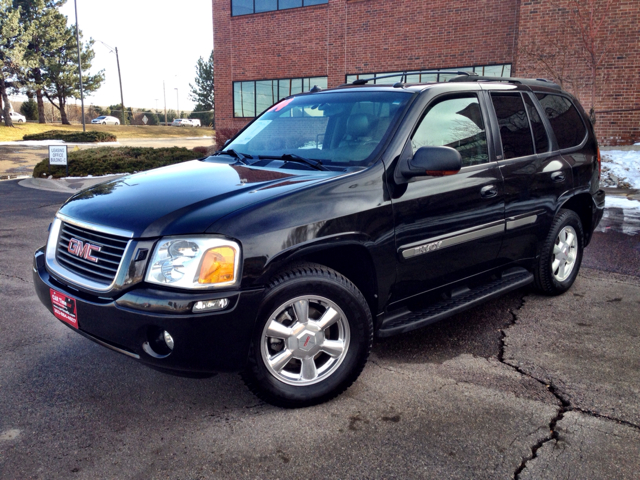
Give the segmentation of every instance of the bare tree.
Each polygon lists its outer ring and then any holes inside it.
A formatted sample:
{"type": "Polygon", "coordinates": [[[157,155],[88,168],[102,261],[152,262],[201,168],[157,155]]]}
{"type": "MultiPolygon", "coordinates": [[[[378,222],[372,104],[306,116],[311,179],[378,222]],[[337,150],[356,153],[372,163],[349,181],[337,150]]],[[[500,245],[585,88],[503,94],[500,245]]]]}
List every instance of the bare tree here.
{"type": "Polygon", "coordinates": [[[548,76],[566,90],[576,93],[588,87],[590,91],[590,119],[595,125],[595,101],[604,60],[612,53],[612,43],[608,28],[613,0],[567,0],[554,2],[553,5],[559,17],[560,30],[553,30],[546,26],[537,37],[523,40],[519,48],[519,53],[522,58],[528,60],[539,71],[548,76]],[[584,68],[588,71],[588,75],[580,68],[581,58],[584,62],[584,68]]]}

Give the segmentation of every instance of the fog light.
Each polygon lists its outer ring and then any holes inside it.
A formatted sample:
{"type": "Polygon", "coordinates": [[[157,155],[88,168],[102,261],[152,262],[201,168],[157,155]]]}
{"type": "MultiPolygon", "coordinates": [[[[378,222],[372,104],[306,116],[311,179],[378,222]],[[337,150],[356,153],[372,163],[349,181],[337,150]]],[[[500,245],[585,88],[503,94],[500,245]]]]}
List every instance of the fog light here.
{"type": "Polygon", "coordinates": [[[171,335],[166,331],[164,331],[163,334],[165,343],[170,350],[173,350],[174,348],[174,341],[171,335]]]}
{"type": "Polygon", "coordinates": [[[195,303],[192,310],[194,313],[198,313],[202,312],[220,310],[226,308],[230,301],[226,298],[221,298],[223,299],[219,299],[204,301],[199,301],[195,303]]]}

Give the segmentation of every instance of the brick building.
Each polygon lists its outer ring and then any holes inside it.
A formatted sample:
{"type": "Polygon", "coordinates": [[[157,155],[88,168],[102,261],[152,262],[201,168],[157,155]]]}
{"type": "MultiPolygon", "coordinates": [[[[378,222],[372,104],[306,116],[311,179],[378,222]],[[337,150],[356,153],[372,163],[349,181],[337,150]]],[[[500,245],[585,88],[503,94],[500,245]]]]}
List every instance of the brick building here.
{"type": "MultiPolygon", "coordinates": [[[[421,69],[440,70],[441,74],[414,76],[409,81],[444,81],[451,76],[446,70],[472,70],[485,75],[560,78],[565,88],[578,96],[587,111],[592,104],[592,71],[583,54],[585,50],[575,25],[589,25],[587,6],[578,13],[571,6],[575,0],[433,0],[428,2],[421,0],[213,0],[216,93],[215,112],[217,128],[239,128],[280,98],[318,86],[334,87],[359,77],[421,69]]],[[[596,127],[601,142],[605,144],[627,143],[640,140],[640,11],[637,0],[614,0],[606,12],[606,0],[596,0],[594,19],[605,18],[594,36],[596,53],[604,54],[596,72],[598,79],[595,95],[596,127]]]]}

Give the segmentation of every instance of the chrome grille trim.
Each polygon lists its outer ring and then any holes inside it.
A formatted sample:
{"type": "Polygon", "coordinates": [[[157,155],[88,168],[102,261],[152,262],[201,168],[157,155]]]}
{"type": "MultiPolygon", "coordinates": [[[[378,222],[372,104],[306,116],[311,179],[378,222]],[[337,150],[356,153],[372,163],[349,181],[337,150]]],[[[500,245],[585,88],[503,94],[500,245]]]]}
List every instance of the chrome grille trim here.
{"type": "Polygon", "coordinates": [[[63,236],[63,222],[70,225],[71,229],[78,228],[85,230],[82,235],[78,235],[78,239],[104,245],[103,241],[89,238],[96,235],[105,239],[110,238],[93,232],[95,225],[76,221],[68,222],[69,218],[58,213],[51,227],[46,249],[46,267],[53,275],[83,288],[98,292],[108,292],[114,287],[121,272],[130,261],[131,250],[134,242],[128,238],[133,238],[133,233],[117,229],[111,229],[107,227],[101,227],[96,231],[109,235],[118,235],[125,232],[128,239],[109,239],[120,246],[106,245],[104,249],[112,251],[100,252],[109,254],[114,260],[100,258],[100,260],[106,262],[107,266],[93,263],[69,254],[60,242],[69,241],[69,235],[63,236]],[[117,263],[113,261],[119,257],[120,261],[117,263]],[[85,267],[85,265],[93,267],[91,269],[85,267]],[[90,278],[89,275],[93,276],[98,278],[90,278]],[[88,273],[83,275],[83,270],[88,273]]]}

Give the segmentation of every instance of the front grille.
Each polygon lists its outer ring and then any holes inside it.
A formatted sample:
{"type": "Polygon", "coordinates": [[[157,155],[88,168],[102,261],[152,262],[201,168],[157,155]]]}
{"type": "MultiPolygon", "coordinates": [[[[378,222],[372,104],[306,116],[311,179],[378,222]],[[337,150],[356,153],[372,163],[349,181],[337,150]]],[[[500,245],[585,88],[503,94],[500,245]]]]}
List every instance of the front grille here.
{"type": "Polygon", "coordinates": [[[63,222],[61,228],[56,251],[56,258],[60,266],[76,274],[102,284],[110,285],[115,278],[129,239],[107,233],[99,232],[63,222]],[[98,259],[97,263],[75,255],[69,252],[70,239],[75,239],[85,244],[89,243],[101,247],[99,251],[92,251],[90,255],[98,259]]]}

